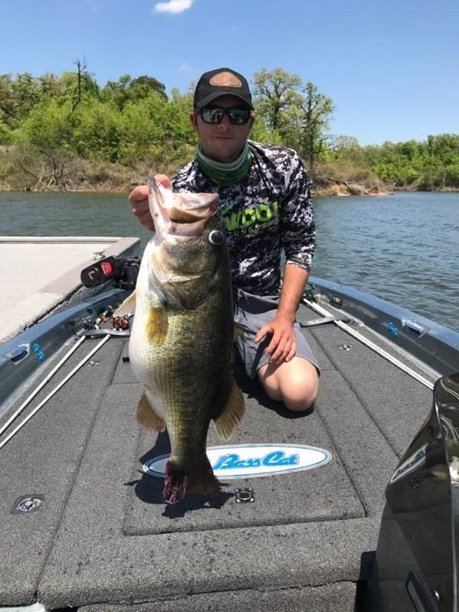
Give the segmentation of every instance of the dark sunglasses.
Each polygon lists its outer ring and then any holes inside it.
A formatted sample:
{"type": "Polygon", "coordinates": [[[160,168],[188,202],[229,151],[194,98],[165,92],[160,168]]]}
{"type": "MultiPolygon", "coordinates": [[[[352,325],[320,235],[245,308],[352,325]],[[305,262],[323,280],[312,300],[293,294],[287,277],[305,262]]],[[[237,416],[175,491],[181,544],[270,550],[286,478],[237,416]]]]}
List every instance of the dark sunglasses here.
{"type": "Polygon", "coordinates": [[[243,125],[247,123],[251,116],[251,110],[247,108],[237,108],[205,107],[200,110],[200,115],[203,121],[208,124],[217,124],[221,123],[225,115],[227,115],[231,124],[236,125],[243,125]]]}

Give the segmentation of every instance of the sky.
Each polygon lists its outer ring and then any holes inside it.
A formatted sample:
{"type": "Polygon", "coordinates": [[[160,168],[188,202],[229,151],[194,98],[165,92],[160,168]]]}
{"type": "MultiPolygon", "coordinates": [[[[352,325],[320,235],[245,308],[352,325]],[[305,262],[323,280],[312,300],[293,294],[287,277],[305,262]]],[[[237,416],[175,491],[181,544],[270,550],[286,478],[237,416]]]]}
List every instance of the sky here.
{"type": "Polygon", "coordinates": [[[244,74],[250,83],[258,70],[280,68],[316,85],[321,93],[333,99],[335,110],[330,120],[330,134],[355,137],[363,145],[426,139],[429,134],[459,133],[459,0],[168,0],[160,2],[153,0],[0,0],[0,74],[30,73],[36,77],[48,72],[56,74],[76,69],[75,60],[84,60],[89,71],[101,86],[126,74],[136,77],[149,74],[164,84],[168,93],[175,87],[185,94],[203,72],[214,68],[230,67],[244,74]]]}

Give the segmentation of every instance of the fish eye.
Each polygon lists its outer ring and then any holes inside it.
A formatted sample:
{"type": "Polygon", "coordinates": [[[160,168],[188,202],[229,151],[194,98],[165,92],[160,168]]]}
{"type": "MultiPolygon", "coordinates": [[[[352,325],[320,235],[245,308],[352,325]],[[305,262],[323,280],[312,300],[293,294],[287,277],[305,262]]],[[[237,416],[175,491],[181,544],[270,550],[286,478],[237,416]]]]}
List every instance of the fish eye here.
{"type": "Polygon", "coordinates": [[[208,237],[208,241],[213,245],[217,246],[222,245],[224,241],[224,237],[222,232],[219,230],[213,230],[209,233],[208,237]]]}

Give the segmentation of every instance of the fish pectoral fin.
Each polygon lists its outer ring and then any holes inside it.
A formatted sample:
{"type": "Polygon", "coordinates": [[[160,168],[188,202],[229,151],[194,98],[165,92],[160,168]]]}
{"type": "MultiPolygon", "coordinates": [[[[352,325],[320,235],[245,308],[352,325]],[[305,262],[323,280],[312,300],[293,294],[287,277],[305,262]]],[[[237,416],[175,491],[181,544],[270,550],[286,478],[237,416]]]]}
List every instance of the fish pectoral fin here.
{"type": "Polygon", "coordinates": [[[146,322],[146,327],[145,331],[147,337],[151,343],[160,345],[164,343],[168,332],[168,314],[166,309],[162,307],[151,307],[149,310],[146,322]]]}
{"type": "Polygon", "coordinates": [[[201,278],[201,274],[191,275],[192,274],[185,275],[175,274],[170,277],[170,282],[177,283],[185,283],[195,281],[200,279],[201,278]]]}
{"type": "Polygon", "coordinates": [[[113,317],[122,317],[129,314],[134,314],[136,305],[136,294],[135,289],[118,307],[113,314],[113,317]]]}
{"type": "Polygon", "coordinates": [[[215,427],[218,435],[222,440],[229,440],[233,434],[237,426],[241,420],[245,412],[245,404],[243,395],[240,389],[237,385],[233,379],[227,403],[221,415],[214,419],[215,423],[215,427]]]}
{"type": "Polygon", "coordinates": [[[165,431],[166,427],[164,420],[158,416],[144,392],[139,401],[136,412],[136,418],[137,422],[147,429],[155,430],[159,432],[165,431]]]}
{"type": "Polygon", "coordinates": [[[250,331],[248,327],[241,323],[236,323],[235,321],[233,329],[233,342],[236,342],[243,337],[246,332],[250,331]]]}

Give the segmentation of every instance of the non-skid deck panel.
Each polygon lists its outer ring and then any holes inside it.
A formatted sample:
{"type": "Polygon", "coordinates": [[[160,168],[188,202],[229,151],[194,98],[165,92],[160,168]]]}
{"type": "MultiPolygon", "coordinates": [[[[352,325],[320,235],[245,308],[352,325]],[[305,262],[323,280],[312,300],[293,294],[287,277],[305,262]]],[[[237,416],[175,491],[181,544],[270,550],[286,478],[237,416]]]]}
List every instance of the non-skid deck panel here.
{"type": "MultiPolygon", "coordinates": [[[[112,377],[123,344],[113,339],[110,347],[104,346],[94,357],[92,366],[86,365],[40,410],[25,425],[0,451],[1,468],[0,473],[0,518],[1,528],[0,549],[0,605],[15,605],[31,603],[37,590],[38,582],[74,480],[102,396],[112,377]],[[13,508],[17,499],[28,495],[39,496],[43,501],[39,510],[26,514],[13,513],[13,508]]],[[[19,418],[13,423],[12,428],[46,397],[97,342],[88,339],[79,350],[44,388],[19,418]]]]}
{"type": "Polygon", "coordinates": [[[324,326],[315,329],[312,333],[335,367],[341,374],[369,415],[399,457],[406,451],[408,445],[422,425],[430,410],[432,403],[432,391],[356,339],[350,338],[348,334],[334,326],[324,326]],[[350,347],[349,351],[342,348],[346,343],[350,347]]]}
{"type": "MultiPolygon", "coordinates": [[[[341,459],[332,444],[316,412],[293,419],[283,412],[277,412],[278,405],[262,398],[246,398],[246,414],[230,442],[234,445],[247,443],[258,444],[293,444],[313,446],[328,450],[332,455],[332,460],[326,465],[305,471],[273,476],[229,480],[222,479],[222,491],[217,499],[218,507],[202,507],[202,500],[190,498],[176,505],[165,508],[161,493],[164,480],[147,474],[138,475],[144,463],[169,452],[167,433],[158,435],[148,432],[141,432],[137,453],[138,460],[133,465],[132,480],[139,479],[130,491],[124,526],[125,534],[151,534],[163,532],[235,528],[247,526],[294,523],[364,517],[365,511],[343,467],[341,459]],[[253,490],[255,502],[241,504],[236,502],[234,489],[248,487],[253,490]]],[[[209,430],[208,446],[222,445],[211,423],[209,430]]]]}
{"type": "Polygon", "coordinates": [[[330,437],[342,460],[346,473],[349,477],[368,515],[380,517],[383,509],[385,487],[397,464],[397,456],[384,438],[352,389],[347,384],[339,371],[329,371],[321,380],[321,387],[315,407],[330,437]]]}

